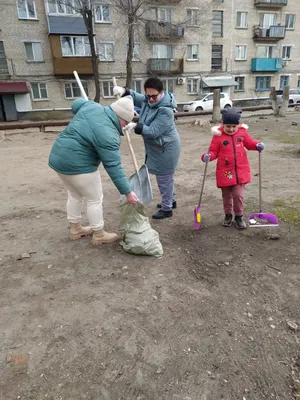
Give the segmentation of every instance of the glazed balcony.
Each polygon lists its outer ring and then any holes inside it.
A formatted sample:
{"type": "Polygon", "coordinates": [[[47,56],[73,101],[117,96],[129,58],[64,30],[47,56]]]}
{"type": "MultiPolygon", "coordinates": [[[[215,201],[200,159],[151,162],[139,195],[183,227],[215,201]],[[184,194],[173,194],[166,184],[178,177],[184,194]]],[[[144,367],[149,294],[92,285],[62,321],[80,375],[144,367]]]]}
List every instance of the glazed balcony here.
{"type": "Polygon", "coordinates": [[[178,39],[183,38],[184,34],[184,28],[181,26],[172,24],[168,22],[148,21],[146,24],[146,37],[150,39],[159,40],[178,39]]]}
{"type": "Polygon", "coordinates": [[[153,58],[147,60],[147,73],[150,75],[166,75],[179,74],[183,73],[183,59],[179,59],[159,58],[153,58]]]}
{"type": "Polygon", "coordinates": [[[281,8],[287,6],[288,2],[288,0],[254,0],[254,4],[256,7],[269,8],[281,8]]]}
{"type": "Polygon", "coordinates": [[[281,58],[252,58],[251,69],[252,72],[274,72],[281,71],[283,67],[283,59],[281,58]]]}
{"type": "Polygon", "coordinates": [[[262,41],[267,42],[265,41],[274,42],[281,40],[285,38],[286,29],[285,26],[278,25],[270,26],[269,28],[265,28],[258,26],[260,25],[255,25],[253,28],[253,40],[258,41],[262,41]]]}

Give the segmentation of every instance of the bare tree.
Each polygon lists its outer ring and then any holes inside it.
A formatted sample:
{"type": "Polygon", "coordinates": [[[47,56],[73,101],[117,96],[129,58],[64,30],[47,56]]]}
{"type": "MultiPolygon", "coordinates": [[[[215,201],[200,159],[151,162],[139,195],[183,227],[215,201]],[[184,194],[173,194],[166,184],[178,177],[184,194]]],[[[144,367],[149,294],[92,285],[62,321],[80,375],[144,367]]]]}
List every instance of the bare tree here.
{"type": "Polygon", "coordinates": [[[285,117],[288,108],[289,100],[289,91],[290,87],[288,86],[284,86],[282,98],[282,101],[278,116],[281,117],[285,117]]]}
{"type": "Polygon", "coordinates": [[[279,111],[277,95],[276,94],[276,90],[274,86],[272,87],[271,88],[270,97],[272,105],[272,109],[273,109],[274,116],[278,116],[279,111]]]}
{"type": "Polygon", "coordinates": [[[95,85],[95,94],[94,101],[99,103],[100,99],[100,93],[99,72],[98,67],[99,61],[98,54],[96,50],[94,38],[94,15],[97,10],[97,7],[99,7],[99,1],[91,0],[59,0],[58,3],[67,7],[73,10],[75,14],[80,14],[83,18],[87,32],[90,47],[93,76],[95,85]]]}

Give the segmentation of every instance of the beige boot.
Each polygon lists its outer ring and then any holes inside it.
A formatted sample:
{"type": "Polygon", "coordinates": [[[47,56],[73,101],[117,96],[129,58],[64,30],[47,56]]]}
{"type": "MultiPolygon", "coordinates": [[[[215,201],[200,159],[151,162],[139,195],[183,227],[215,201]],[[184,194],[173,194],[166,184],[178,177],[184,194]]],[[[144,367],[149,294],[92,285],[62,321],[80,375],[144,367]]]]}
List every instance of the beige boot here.
{"type": "Polygon", "coordinates": [[[93,229],[89,226],[83,227],[79,224],[81,223],[71,223],[69,234],[70,241],[71,240],[76,240],[81,238],[82,237],[92,234],[93,229]]]}
{"type": "Polygon", "coordinates": [[[104,231],[104,229],[100,229],[102,230],[93,231],[92,241],[92,245],[96,245],[112,243],[118,241],[120,238],[118,234],[114,233],[109,233],[104,231]]]}

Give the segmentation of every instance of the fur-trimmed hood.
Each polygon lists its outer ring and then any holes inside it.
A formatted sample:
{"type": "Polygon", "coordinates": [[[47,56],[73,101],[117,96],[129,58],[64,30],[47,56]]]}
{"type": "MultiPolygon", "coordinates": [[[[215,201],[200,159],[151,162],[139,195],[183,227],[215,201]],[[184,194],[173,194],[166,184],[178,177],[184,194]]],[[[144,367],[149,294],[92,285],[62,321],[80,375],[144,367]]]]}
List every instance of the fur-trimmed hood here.
{"type": "MultiPolygon", "coordinates": [[[[218,125],[220,126],[213,126],[211,129],[211,131],[212,135],[221,136],[222,133],[221,128],[222,130],[222,125],[218,125]]],[[[240,124],[242,125],[238,126],[247,130],[248,129],[248,125],[244,124],[240,124]]]]}

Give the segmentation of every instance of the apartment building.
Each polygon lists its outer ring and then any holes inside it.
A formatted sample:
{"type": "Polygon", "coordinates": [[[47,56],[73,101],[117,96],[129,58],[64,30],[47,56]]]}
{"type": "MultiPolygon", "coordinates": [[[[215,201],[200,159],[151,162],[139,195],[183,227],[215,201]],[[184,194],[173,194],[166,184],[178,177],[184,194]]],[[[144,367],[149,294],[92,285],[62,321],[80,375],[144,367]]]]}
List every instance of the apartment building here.
{"type": "MultiPolygon", "coordinates": [[[[300,87],[300,49],[296,41],[300,36],[300,23],[297,15],[300,11],[299,0],[152,0],[145,6],[141,17],[134,21],[135,41],[133,61],[133,89],[142,92],[144,80],[151,75],[159,76],[163,80],[166,90],[173,92],[179,102],[189,101],[201,93],[205,93],[217,88],[230,94],[232,99],[243,99],[268,97],[271,85],[278,89],[288,84],[292,87],[300,87]]],[[[72,5],[78,0],[8,0],[0,0],[1,21],[0,26],[0,120],[15,120],[25,113],[36,113],[40,110],[69,109],[72,101],[81,94],[73,75],[76,69],[90,98],[94,97],[93,73],[86,27],[81,16],[76,14],[72,5]]],[[[91,0],[94,7],[94,22],[93,27],[96,49],[99,55],[99,75],[101,91],[100,104],[110,104],[112,100],[112,76],[116,77],[120,85],[124,85],[126,80],[126,57],[128,45],[128,17],[114,6],[113,0],[91,0]]]]}

